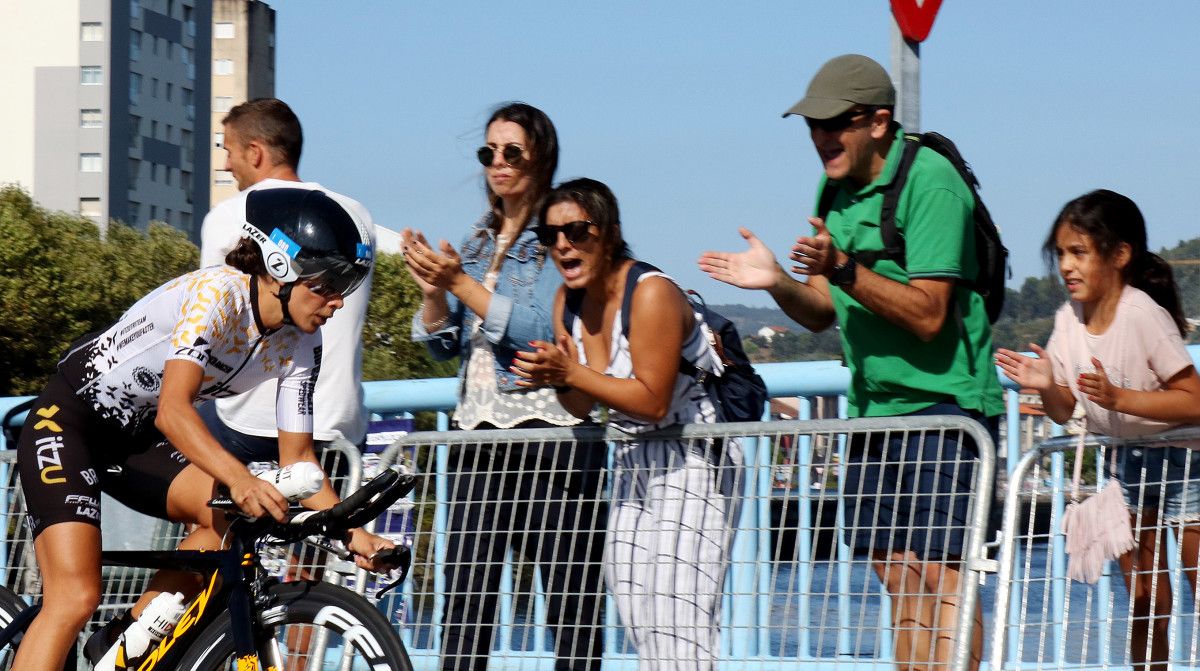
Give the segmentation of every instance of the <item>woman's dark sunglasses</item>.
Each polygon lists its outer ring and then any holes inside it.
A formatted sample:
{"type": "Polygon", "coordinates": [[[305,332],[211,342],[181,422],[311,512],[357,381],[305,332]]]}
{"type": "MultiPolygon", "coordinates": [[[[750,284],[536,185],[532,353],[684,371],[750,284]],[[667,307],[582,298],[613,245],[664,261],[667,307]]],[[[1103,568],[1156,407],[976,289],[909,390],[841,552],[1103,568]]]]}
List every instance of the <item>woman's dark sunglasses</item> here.
{"type": "Polygon", "coordinates": [[[857,119],[874,113],[874,108],[851,110],[840,115],[827,119],[820,119],[804,118],[810,130],[821,130],[828,133],[833,133],[842,131],[851,126],[857,119]]]}
{"type": "MultiPolygon", "coordinates": [[[[514,144],[506,144],[501,151],[501,155],[506,164],[514,166],[518,165],[522,162],[524,149],[520,145],[514,144]]],[[[479,161],[485,167],[492,165],[495,157],[495,150],[491,147],[487,146],[483,146],[478,149],[476,154],[479,161]]]]}
{"type": "Polygon", "coordinates": [[[595,225],[592,221],[581,220],[564,224],[560,226],[542,225],[536,226],[534,230],[540,243],[548,247],[553,246],[557,241],[559,233],[563,233],[568,241],[573,244],[586,240],[589,235],[589,228],[595,225]]]}

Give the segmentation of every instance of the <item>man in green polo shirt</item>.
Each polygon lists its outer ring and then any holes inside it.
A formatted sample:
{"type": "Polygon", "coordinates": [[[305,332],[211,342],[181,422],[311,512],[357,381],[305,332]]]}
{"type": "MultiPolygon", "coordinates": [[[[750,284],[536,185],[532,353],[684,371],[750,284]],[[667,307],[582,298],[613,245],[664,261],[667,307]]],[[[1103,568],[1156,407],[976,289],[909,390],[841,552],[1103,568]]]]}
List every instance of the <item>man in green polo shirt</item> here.
{"type": "MultiPolygon", "coordinates": [[[[904,265],[884,258],[868,262],[884,246],[879,225],[883,194],[896,170],[904,144],[903,131],[893,117],[895,90],[884,68],[864,55],[843,55],[829,61],[816,73],[804,97],[784,114],[804,116],[824,172],[817,193],[832,189],[827,216],[809,218],[813,233],[798,238],[789,256],[803,281],[791,278],[761,241],[745,228],[738,229],[750,248],[741,253],[705,252],[698,265],[713,278],[747,289],[765,289],[790,317],[813,332],[838,324],[851,381],[848,398],[851,416],[956,415],[977,419],[995,439],[1004,404],[993,365],[991,330],[982,297],[957,281],[976,276],[972,194],[949,161],[929,148],[919,149],[898,201],[895,220],[906,247],[904,265]]],[[[974,442],[954,436],[893,432],[851,438],[842,488],[847,544],[867,554],[892,597],[897,663],[900,668],[929,668],[950,662],[958,613],[962,550],[977,451],[974,442]]],[[[982,651],[981,619],[977,613],[971,653],[976,667],[982,651]]]]}

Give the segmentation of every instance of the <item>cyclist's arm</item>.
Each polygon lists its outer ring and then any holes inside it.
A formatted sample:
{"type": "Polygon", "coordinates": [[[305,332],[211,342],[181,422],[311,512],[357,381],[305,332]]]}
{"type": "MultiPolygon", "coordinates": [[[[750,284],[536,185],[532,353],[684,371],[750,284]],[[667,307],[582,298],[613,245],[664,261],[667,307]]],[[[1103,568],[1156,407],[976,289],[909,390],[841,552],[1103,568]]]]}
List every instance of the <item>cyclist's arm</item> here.
{"type": "Polygon", "coordinates": [[[190,462],[229,488],[233,499],[244,512],[256,516],[267,514],[282,521],[287,510],[287,501],[269,483],[255,478],[243,464],[223,448],[208,430],[192,404],[202,383],[203,367],[184,359],[170,359],[165,362],[164,371],[155,425],[175,448],[179,450],[190,462]]]}
{"type": "MultiPolygon", "coordinates": [[[[368,570],[380,570],[387,568],[370,560],[378,551],[395,546],[394,542],[360,528],[351,529],[346,546],[357,555],[355,560],[357,565],[368,570]]],[[[281,467],[302,461],[317,462],[311,433],[299,433],[280,430],[278,434],[279,462],[281,467]]],[[[320,492],[300,502],[306,507],[315,510],[323,510],[331,507],[340,500],[326,474],[320,492]]]]}

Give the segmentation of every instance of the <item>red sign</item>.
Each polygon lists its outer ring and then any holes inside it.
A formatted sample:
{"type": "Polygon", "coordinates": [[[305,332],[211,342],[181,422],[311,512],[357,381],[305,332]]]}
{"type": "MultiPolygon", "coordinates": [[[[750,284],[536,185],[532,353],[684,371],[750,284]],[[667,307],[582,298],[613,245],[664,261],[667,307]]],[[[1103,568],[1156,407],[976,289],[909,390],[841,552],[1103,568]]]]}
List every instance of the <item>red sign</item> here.
{"type": "Polygon", "coordinates": [[[891,0],[892,11],[901,33],[906,39],[917,42],[922,42],[927,38],[931,30],[936,14],[940,7],[942,0],[891,0]]]}

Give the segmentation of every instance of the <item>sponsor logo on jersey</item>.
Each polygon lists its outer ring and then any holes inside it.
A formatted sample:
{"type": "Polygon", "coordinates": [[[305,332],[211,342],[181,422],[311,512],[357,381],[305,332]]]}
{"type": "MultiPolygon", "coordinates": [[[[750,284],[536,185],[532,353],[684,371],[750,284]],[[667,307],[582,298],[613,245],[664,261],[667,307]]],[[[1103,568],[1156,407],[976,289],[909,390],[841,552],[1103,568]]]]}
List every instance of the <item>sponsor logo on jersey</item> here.
{"type": "Polygon", "coordinates": [[[55,433],[62,433],[61,427],[51,419],[58,413],[59,409],[58,405],[52,405],[47,408],[39,408],[34,411],[36,415],[43,418],[34,425],[34,430],[41,430],[45,429],[55,433]]]}
{"type": "Polygon", "coordinates": [[[161,375],[158,373],[147,368],[139,366],[134,369],[132,373],[133,380],[143,389],[150,392],[158,392],[161,382],[161,375]]]}
{"type": "Polygon", "coordinates": [[[64,502],[67,505],[75,505],[77,515],[94,520],[99,520],[100,516],[99,504],[97,499],[89,496],[72,494],[65,497],[64,502]]]}
{"type": "Polygon", "coordinates": [[[83,479],[89,486],[97,484],[98,480],[98,477],[94,469],[90,468],[80,471],[80,474],[83,479]]]}
{"type": "Polygon", "coordinates": [[[50,436],[36,439],[35,443],[37,452],[37,462],[42,482],[49,484],[60,484],[66,482],[66,478],[61,475],[63,469],[59,452],[63,445],[63,436],[50,436]]]}

